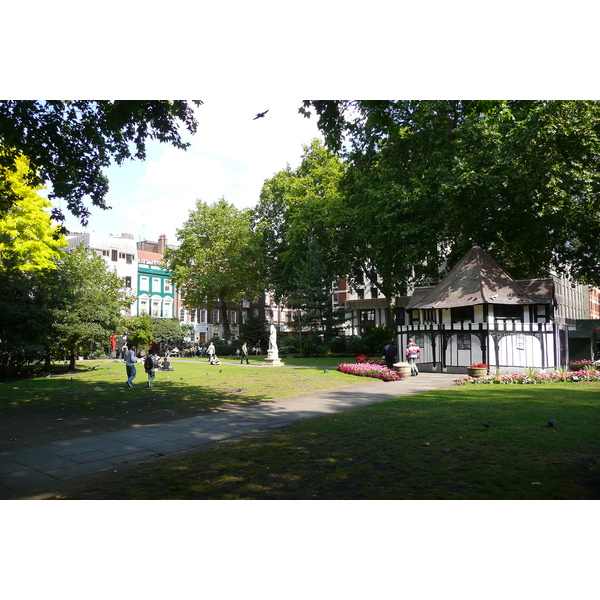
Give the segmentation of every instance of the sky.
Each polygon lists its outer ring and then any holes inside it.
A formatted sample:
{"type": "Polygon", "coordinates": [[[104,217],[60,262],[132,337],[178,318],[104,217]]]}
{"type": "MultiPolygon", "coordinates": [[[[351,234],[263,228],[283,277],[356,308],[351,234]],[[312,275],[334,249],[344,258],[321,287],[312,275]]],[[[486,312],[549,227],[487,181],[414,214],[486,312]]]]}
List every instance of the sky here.
{"type": "MultiPolygon", "coordinates": [[[[317,127],[315,118],[308,119],[297,112],[303,99],[273,99],[266,101],[215,98],[203,100],[204,104],[194,110],[199,124],[196,134],[192,135],[183,128],[182,135],[192,145],[186,150],[180,150],[170,145],[149,141],[146,161],[129,160],[121,165],[113,165],[105,172],[109,180],[110,190],[106,198],[110,210],[93,209],[86,229],[63,207],[67,218],[65,224],[70,231],[94,231],[105,235],[127,233],[133,234],[136,241],[143,239],[156,241],[161,234],[165,234],[169,243],[176,243],[176,230],[184,224],[197,199],[212,203],[222,197],[239,208],[252,207],[258,202],[263,182],[288,165],[294,167],[298,165],[305,145],[315,138],[322,139],[317,127]],[[257,113],[269,110],[263,118],[254,119],[257,113]]],[[[61,201],[56,201],[57,206],[62,207],[61,201]]]]}

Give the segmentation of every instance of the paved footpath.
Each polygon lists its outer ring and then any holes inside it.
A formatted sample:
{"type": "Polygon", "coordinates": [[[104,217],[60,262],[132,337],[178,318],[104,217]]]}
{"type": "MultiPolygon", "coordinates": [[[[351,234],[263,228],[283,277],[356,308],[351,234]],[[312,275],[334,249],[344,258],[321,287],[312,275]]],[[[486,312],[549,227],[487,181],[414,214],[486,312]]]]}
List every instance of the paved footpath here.
{"type": "Polygon", "coordinates": [[[422,373],[417,377],[411,377],[395,382],[370,381],[366,383],[321,393],[311,393],[250,405],[234,405],[220,408],[210,413],[163,423],[134,427],[109,433],[63,440],[19,450],[0,452],[0,499],[27,497],[28,492],[45,488],[51,489],[53,483],[86,475],[115,470],[117,466],[136,464],[167,455],[175,455],[207,444],[263,432],[298,421],[383,401],[395,397],[451,386],[457,375],[422,373]]]}

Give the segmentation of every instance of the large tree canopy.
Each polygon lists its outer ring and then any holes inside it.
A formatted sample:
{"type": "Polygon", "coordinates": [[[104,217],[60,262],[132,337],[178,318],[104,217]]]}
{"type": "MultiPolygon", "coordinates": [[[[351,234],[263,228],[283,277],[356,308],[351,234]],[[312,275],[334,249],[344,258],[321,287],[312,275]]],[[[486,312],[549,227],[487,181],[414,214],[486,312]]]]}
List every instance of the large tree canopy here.
{"type": "Polygon", "coordinates": [[[27,158],[17,157],[14,171],[0,166],[0,178],[11,191],[17,200],[6,212],[0,214],[0,271],[11,269],[30,272],[56,268],[55,261],[59,260],[64,253],[66,239],[58,233],[58,227],[51,222],[50,214],[45,210],[52,205],[49,201],[37,194],[36,190],[24,184],[30,172],[27,158]]]}
{"type": "MultiPolygon", "coordinates": [[[[197,125],[192,108],[186,101],[0,101],[0,167],[15,170],[15,160],[23,155],[30,159],[31,169],[28,184],[34,187],[47,183],[51,184],[50,199],[60,198],[65,200],[69,210],[85,225],[90,213],[83,200],[89,196],[93,205],[106,209],[105,198],[109,188],[103,170],[114,161],[118,164],[129,158],[144,159],[146,154],[146,140],[155,139],[183,149],[188,146],[181,138],[178,128],[182,123],[190,133],[195,133],[197,125]]],[[[17,200],[10,189],[0,177],[0,215],[17,200]]],[[[54,216],[59,220],[63,217],[59,209],[54,209],[54,216]]]]}
{"type": "Polygon", "coordinates": [[[268,257],[267,268],[269,283],[277,298],[310,314],[313,322],[326,331],[327,336],[333,335],[333,329],[338,323],[333,313],[331,301],[332,285],[337,276],[345,275],[348,267],[347,254],[340,250],[345,246],[351,245],[352,233],[346,224],[344,198],[340,188],[340,182],[344,173],[344,164],[317,140],[313,140],[310,145],[305,146],[300,165],[295,170],[288,167],[264,182],[259,203],[254,211],[255,223],[260,226],[263,233],[264,254],[268,257]]]}
{"type": "Polygon", "coordinates": [[[308,251],[319,253],[319,259],[322,264],[321,277],[330,285],[335,276],[344,273],[346,267],[345,258],[339,251],[341,243],[349,234],[344,224],[345,212],[344,198],[339,186],[344,172],[344,164],[317,140],[313,140],[310,145],[305,146],[299,167],[295,170],[288,167],[266,180],[261,191],[260,201],[254,210],[254,221],[262,230],[270,285],[279,299],[294,294],[297,290],[296,280],[305,276],[301,267],[308,251]]]}
{"type": "Polygon", "coordinates": [[[172,280],[179,288],[185,304],[190,307],[206,305],[219,301],[221,306],[225,340],[230,338],[228,306],[244,299],[252,300],[262,295],[265,289],[264,258],[260,244],[260,235],[252,229],[251,210],[238,208],[221,199],[211,205],[197,199],[195,211],[191,211],[188,219],[181,229],[176,230],[181,243],[179,249],[166,249],[164,257],[166,267],[172,274],[172,280]]]}
{"type": "Polygon", "coordinates": [[[103,259],[94,251],[80,246],[65,255],[52,275],[51,309],[52,317],[51,330],[48,334],[48,342],[54,355],[64,352],[70,358],[70,369],[74,369],[77,356],[103,351],[109,344],[110,334],[119,331],[122,318],[120,310],[128,308],[134,298],[124,286],[124,281],[113,270],[109,269],[103,259]]]}
{"type": "Polygon", "coordinates": [[[474,243],[481,245],[518,277],[540,276],[545,270],[564,271],[583,281],[600,284],[600,269],[597,257],[597,243],[600,233],[600,102],[590,101],[306,101],[301,111],[317,113],[320,127],[330,147],[343,154],[350,165],[344,185],[348,200],[348,217],[357,231],[355,255],[371,260],[373,269],[387,281],[418,283],[437,276],[437,269],[447,260],[451,265],[474,243]]]}

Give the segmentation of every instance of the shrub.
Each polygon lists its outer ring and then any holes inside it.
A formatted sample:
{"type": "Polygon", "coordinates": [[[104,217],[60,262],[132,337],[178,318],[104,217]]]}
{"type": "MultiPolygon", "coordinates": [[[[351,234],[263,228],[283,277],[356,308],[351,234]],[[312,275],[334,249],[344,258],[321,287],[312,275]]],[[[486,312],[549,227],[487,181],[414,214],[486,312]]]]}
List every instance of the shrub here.
{"type": "Polygon", "coordinates": [[[330,349],[333,353],[342,354],[346,353],[347,349],[347,344],[348,338],[338,336],[331,339],[329,343],[330,349]]]}
{"type": "Polygon", "coordinates": [[[300,343],[297,337],[287,336],[286,337],[282,337],[278,343],[279,348],[282,353],[295,353],[300,351],[300,343]]]}
{"type": "Polygon", "coordinates": [[[351,336],[347,338],[346,345],[346,351],[351,354],[357,355],[365,353],[364,349],[364,344],[363,339],[357,336],[351,336]]]}
{"type": "Polygon", "coordinates": [[[304,357],[317,357],[325,355],[329,351],[329,347],[323,343],[320,335],[316,334],[308,334],[310,335],[303,336],[301,342],[301,352],[304,357]]]}
{"type": "Polygon", "coordinates": [[[221,338],[213,338],[209,341],[212,341],[215,347],[215,351],[218,356],[225,356],[234,355],[238,346],[232,343],[228,343],[228,342],[221,338]]]}

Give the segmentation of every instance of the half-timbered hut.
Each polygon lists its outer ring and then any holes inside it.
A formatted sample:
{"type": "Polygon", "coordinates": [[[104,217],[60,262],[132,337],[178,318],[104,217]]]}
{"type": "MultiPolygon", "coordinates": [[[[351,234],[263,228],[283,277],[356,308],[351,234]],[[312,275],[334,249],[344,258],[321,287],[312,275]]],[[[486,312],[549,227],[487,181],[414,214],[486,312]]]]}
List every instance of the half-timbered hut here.
{"type": "Polygon", "coordinates": [[[475,245],[436,286],[416,288],[406,308],[408,314],[406,324],[398,328],[398,344],[402,352],[411,336],[422,349],[419,369],[424,371],[464,373],[467,366],[478,363],[485,363],[494,368],[517,372],[531,366],[537,369],[556,368],[568,362],[568,346],[567,325],[555,322],[554,281],[549,279],[514,280],[490,255],[475,245]]]}

